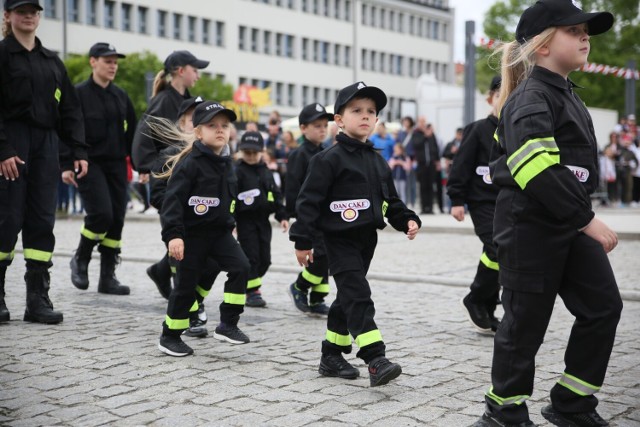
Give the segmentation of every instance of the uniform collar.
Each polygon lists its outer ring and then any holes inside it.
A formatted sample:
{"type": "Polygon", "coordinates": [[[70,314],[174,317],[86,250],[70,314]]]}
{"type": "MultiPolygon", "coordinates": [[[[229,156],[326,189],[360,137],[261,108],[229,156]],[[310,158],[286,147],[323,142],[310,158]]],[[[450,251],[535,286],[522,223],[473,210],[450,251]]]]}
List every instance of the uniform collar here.
{"type": "MultiPolygon", "coordinates": [[[[6,40],[9,53],[16,53],[26,51],[24,52],[29,52],[24,46],[19,43],[13,34],[6,36],[6,40]]],[[[35,45],[31,52],[40,52],[47,56],[56,56],[52,52],[42,46],[41,40],[37,37],[35,39],[35,45]]]]}
{"type": "Polygon", "coordinates": [[[572,91],[574,87],[581,88],[569,79],[564,78],[558,74],[547,69],[543,67],[538,66],[534,66],[530,76],[531,77],[544,82],[548,84],[552,85],[560,89],[565,90],[572,91]]]}
{"type": "Polygon", "coordinates": [[[240,159],[240,164],[246,167],[253,168],[258,169],[256,168],[266,167],[266,163],[262,160],[261,160],[257,163],[252,165],[250,164],[249,164],[242,159],[240,159]]]}
{"type": "Polygon", "coordinates": [[[211,149],[207,147],[199,140],[198,140],[193,143],[193,148],[192,152],[197,156],[203,156],[208,158],[216,162],[225,163],[230,163],[230,157],[226,156],[220,156],[215,154],[211,149]]]}
{"type": "Polygon", "coordinates": [[[490,114],[487,116],[487,120],[488,120],[493,124],[497,126],[499,121],[498,117],[492,114],[490,114]]]}
{"type": "Polygon", "coordinates": [[[310,141],[305,137],[303,135],[303,141],[301,145],[302,146],[306,146],[309,150],[314,151],[318,151],[323,149],[322,143],[317,145],[310,141]]]}
{"type": "Polygon", "coordinates": [[[336,137],[337,142],[341,144],[344,148],[351,152],[353,152],[358,149],[369,149],[374,151],[374,147],[373,143],[368,140],[365,142],[360,141],[350,137],[343,133],[339,133],[336,137]]]}
{"type": "Polygon", "coordinates": [[[104,90],[108,92],[112,92],[112,82],[108,82],[110,83],[104,88],[96,83],[94,79],[93,78],[93,74],[91,74],[88,79],[89,80],[89,84],[96,89],[100,90],[104,90]]]}

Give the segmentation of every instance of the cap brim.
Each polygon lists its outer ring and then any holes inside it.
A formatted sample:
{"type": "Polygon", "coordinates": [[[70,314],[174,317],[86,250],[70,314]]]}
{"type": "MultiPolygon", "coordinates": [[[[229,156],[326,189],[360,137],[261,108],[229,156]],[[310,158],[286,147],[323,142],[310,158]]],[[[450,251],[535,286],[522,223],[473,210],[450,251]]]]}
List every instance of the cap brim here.
{"type": "Polygon", "coordinates": [[[243,142],[239,143],[237,149],[240,150],[245,150],[258,151],[258,152],[262,151],[264,147],[259,146],[258,144],[246,142],[242,143],[243,142]]]}
{"type": "Polygon", "coordinates": [[[318,113],[318,114],[312,116],[307,119],[303,122],[299,122],[299,124],[308,124],[316,120],[325,118],[329,121],[333,121],[334,119],[334,115],[329,113],[319,112],[318,113]]]}
{"type": "Polygon", "coordinates": [[[237,116],[233,110],[227,109],[225,107],[225,109],[214,111],[209,112],[196,126],[201,124],[210,122],[214,117],[220,114],[223,114],[227,116],[231,122],[233,122],[237,120],[237,116]]]}
{"type": "Polygon", "coordinates": [[[588,35],[596,35],[601,34],[609,30],[613,26],[614,20],[614,16],[608,12],[596,12],[592,13],[580,13],[555,23],[556,26],[565,26],[586,23],[588,27],[588,35]]]}
{"type": "Polygon", "coordinates": [[[357,96],[360,97],[364,97],[373,99],[376,105],[377,112],[379,113],[386,106],[387,102],[387,98],[384,92],[380,89],[376,87],[372,86],[366,86],[355,93],[347,102],[357,96]]]}
{"type": "Polygon", "coordinates": [[[198,69],[203,69],[208,67],[210,63],[209,61],[206,61],[198,59],[189,64],[190,65],[198,69]]]}
{"type": "Polygon", "coordinates": [[[41,11],[43,10],[43,7],[38,4],[34,4],[33,2],[27,1],[22,1],[24,2],[19,2],[15,4],[9,9],[4,8],[6,9],[4,10],[12,10],[20,6],[26,5],[30,5],[36,8],[41,11]]]}
{"type": "Polygon", "coordinates": [[[106,53],[95,55],[92,56],[95,57],[104,57],[115,56],[119,58],[124,58],[127,56],[125,55],[120,53],[114,52],[106,52],[106,53]]]}

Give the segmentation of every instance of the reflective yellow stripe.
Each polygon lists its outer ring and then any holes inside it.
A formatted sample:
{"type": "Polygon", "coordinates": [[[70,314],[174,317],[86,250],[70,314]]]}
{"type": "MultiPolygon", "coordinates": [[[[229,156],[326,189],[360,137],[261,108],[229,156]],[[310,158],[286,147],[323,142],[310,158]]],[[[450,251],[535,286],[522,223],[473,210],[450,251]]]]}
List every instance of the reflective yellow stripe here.
{"type": "Polygon", "coordinates": [[[537,138],[529,140],[525,143],[507,159],[507,164],[512,173],[518,169],[521,165],[540,151],[545,151],[551,153],[560,152],[553,137],[547,137],[545,138],[537,138]]]}
{"type": "Polygon", "coordinates": [[[530,396],[526,395],[520,395],[506,398],[502,398],[493,393],[493,386],[487,391],[486,396],[490,398],[501,406],[508,405],[512,404],[519,405],[525,402],[530,396]]]}
{"type": "Polygon", "coordinates": [[[313,292],[322,293],[328,294],[330,289],[329,284],[327,283],[324,284],[314,285],[311,288],[313,292]]]}
{"type": "Polygon", "coordinates": [[[110,248],[115,249],[120,249],[122,246],[122,241],[120,240],[115,240],[107,238],[104,238],[100,243],[100,245],[110,248]]]}
{"type": "Polygon", "coordinates": [[[128,121],[126,120],[124,120],[123,126],[124,128],[125,133],[128,129],[128,121]]]}
{"type": "Polygon", "coordinates": [[[327,330],[326,335],[326,339],[327,341],[336,345],[343,346],[350,346],[351,344],[351,337],[348,335],[343,335],[327,330]]]}
{"type": "Polygon", "coordinates": [[[54,97],[58,103],[60,103],[61,97],[61,90],[58,88],[57,87],[54,93],[54,97]]]}
{"type": "Polygon", "coordinates": [[[230,213],[234,213],[235,209],[235,207],[236,201],[234,200],[233,199],[230,205],[230,213]]]}
{"type": "Polygon", "coordinates": [[[177,272],[177,267],[173,266],[170,266],[170,270],[172,274],[176,274],[177,272]]]}
{"type": "Polygon", "coordinates": [[[166,315],[165,319],[165,323],[169,329],[176,330],[180,330],[187,329],[189,326],[189,319],[173,319],[166,315]]]}
{"type": "Polygon", "coordinates": [[[577,378],[565,372],[557,383],[567,388],[577,394],[581,396],[585,396],[592,395],[599,391],[600,387],[595,386],[577,378]]]}
{"type": "Polygon", "coordinates": [[[47,252],[34,249],[24,249],[23,252],[24,258],[27,259],[44,262],[49,262],[52,257],[52,252],[47,252]]]}
{"type": "Polygon", "coordinates": [[[99,241],[103,240],[106,235],[106,232],[101,234],[95,233],[85,228],[84,224],[81,229],[81,235],[91,240],[98,241],[99,241]]]}
{"type": "Polygon", "coordinates": [[[274,202],[274,196],[272,192],[270,190],[268,193],[268,202],[274,202]]]}
{"type": "Polygon", "coordinates": [[[497,128],[493,135],[494,140],[497,142],[499,142],[499,138],[497,132],[497,128]]]}
{"type": "Polygon", "coordinates": [[[205,298],[209,295],[210,291],[211,290],[206,290],[200,286],[198,284],[196,287],[196,292],[201,296],[204,298],[205,298]]]}
{"type": "Polygon", "coordinates": [[[311,273],[305,268],[304,268],[302,272],[302,277],[309,282],[315,285],[318,285],[322,283],[323,278],[319,276],[317,276],[311,273]]]}
{"type": "Polygon", "coordinates": [[[224,293],[224,303],[232,304],[237,305],[245,305],[246,298],[245,294],[224,293]]]}
{"type": "Polygon", "coordinates": [[[199,305],[197,299],[191,307],[190,306],[189,312],[192,313],[198,311],[199,305]]]}
{"type": "Polygon", "coordinates": [[[524,190],[529,182],[539,174],[549,167],[559,163],[559,156],[555,155],[553,156],[546,152],[540,154],[525,165],[513,176],[520,188],[524,190]]]}
{"type": "Polygon", "coordinates": [[[382,212],[383,216],[386,216],[386,214],[388,207],[388,203],[385,199],[382,204],[382,212]]]}
{"type": "Polygon", "coordinates": [[[247,282],[247,290],[261,286],[261,279],[259,276],[258,278],[252,279],[247,282]]]}
{"type": "Polygon", "coordinates": [[[368,345],[378,342],[382,341],[382,336],[379,330],[376,329],[357,336],[355,340],[357,345],[361,348],[368,345]]]}
{"type": "Polygon", "coordinates": [[[498,271],[499,270],[499,266],[497,262],[493,261],[487,256],[486,252],[483,252],[480,259],[480,262],[486,266],[487,268],[498,271]]]}
{"type": "Polygon", "coordinates": [[[0,252],[0,261],[7,260],[13,260],[15,252],[13,249],[10,253],[8,253],[0,252]]]}

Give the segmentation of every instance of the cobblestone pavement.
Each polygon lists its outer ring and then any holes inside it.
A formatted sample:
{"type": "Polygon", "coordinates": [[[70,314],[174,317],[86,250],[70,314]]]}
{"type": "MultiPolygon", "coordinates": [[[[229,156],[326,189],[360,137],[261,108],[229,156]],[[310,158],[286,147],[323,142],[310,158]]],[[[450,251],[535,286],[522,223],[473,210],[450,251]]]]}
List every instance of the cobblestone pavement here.
{"type": "MultiPolygon", "coordinates": [[[[51,326],[22,322],[25,294],[21,253],[7,273],[7,301],[13,321],[0,325],[0,425],[18,426],[53,425],[91,426],[96,425],[332,426],[343,425],[391,426],[468,426],[483,412],[483,393],[489,385],[492,339],[474,333],[458,303],[473,275],[481,248],[478,239],[468,233],[422,233],[411,243],[401,233],[382,232],[370,275],[377,321],[386,342],[388,358],[403,365],[403,375],[389,385],[370,389],[365,367],[353,354],[346,357],[361,370],[361,378],[353,381],[319,377],[317,371],[320,343],[325,331],[325,320],[306,317],[295,310],[286,289],[296,276],[295,257],[286,236],[274,229],[273,267],[265,278],[263,292],[269,308],[246,309],[239,324],[253,342],[236,347],[211,338],[184,338],[196,351],[192,357],[172,358],[160,353],[156,347],[166,304],[146,276],[145,268],[163,253],[157,220],[130,221],[125,225],[123,262],[116,274],[133,289],[131,296],[109,296],[96,293],[99,262],[96,255],[90,266],[90,290],[79,291],[70,284],[68,262],[79,236],[80,219],[60,219],[56,226],[57,246],[50,294],[56,308],[64,312],[64,323],[51,326]]],[[[640,240],[623,240],[610,257],[621,289],[628,292],[605,384],[600,395],[599,412],[618,426],[640,426],[640,342],[639,337],[640,303],[633,298],[640,289],[640,240]]],[[[572,318],[559,301],[537,360],[535,390],[529,405],[533,421],[546,426],[539,409],[548,402],[548,392],[563,370],[562,360],[572,318]]],[[[222,291],[219,279],[207,300],[210,330],[215,327],[222,291]]]]}

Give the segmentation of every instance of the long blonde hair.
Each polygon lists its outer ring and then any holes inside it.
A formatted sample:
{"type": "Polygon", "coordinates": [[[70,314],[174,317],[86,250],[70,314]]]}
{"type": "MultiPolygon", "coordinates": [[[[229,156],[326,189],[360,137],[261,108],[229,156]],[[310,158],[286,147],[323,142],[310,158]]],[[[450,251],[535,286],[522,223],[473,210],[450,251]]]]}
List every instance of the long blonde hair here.
{"type": "Polygon", "coordinates": [[[13,33],[10,21],[6,16],[7,16],[6,12],[3,14],[2,31],[3,38],[5,38],[13,33]]]}
{"type": "Polygon", "coordinates": [[[146,120],[152,133],[151,137],[160,141],[169,146],[176,146],[176,141],[180,141],[178,146],[182,149],[176,154],[168,157],[163,167],[162,172],[153,174],[154,178],[164,179],[168,179],[171,175],[177,163],[192,151],[194,143],[197,139],[195,132],[184,132],[173,122],[167,119],[158,117],[150,117],[146,120]]]}
{"type": "Polygon", "coordinates": [[[496,107],[496,111],[500,112],[506,101],[509,96],[518,85],[528,77],[535,64],[535,52],[540,48],[548,44],[554,36],[557,29],[556,27],[549,27],[539,34],[521,45],[518,41],[513,41],[509,43],[505,43],[494,52],[494,55],[501,55],[501,73],[502,81],[500,89],[500,95],[496,107]]]}
{"type": "Polygon", "coordinates": [[[154,79],[152,93],[151,98],[155,97],[158,93],[166,89],[174,75],[178,72],[179,67],[176,67],[168,71],[165,68],[157,73],[154,79]]]}

